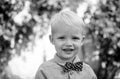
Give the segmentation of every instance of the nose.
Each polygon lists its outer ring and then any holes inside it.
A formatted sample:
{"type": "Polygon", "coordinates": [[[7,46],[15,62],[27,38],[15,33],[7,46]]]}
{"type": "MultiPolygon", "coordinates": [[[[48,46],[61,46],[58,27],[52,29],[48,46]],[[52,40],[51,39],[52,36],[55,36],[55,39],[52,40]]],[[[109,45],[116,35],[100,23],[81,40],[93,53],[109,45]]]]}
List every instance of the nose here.
{"type": "Polygon", "coordinates": [[[72,47],[73,44],[71,40],[66,40],[65,45],[67,47],[72,47]]]}

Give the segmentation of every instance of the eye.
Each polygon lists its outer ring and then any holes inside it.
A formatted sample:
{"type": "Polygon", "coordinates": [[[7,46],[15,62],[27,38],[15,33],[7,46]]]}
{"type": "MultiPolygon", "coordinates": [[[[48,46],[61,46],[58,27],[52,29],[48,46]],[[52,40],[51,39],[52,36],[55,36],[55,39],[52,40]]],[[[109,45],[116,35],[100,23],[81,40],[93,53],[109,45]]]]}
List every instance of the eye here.
{"type": "Polygon", "coordinates": [[[80,40],[80,38],[78,37],[72,37],[73,40],[80,40]]]}
{"type": "Polygon", "coordinates": [[[65,39],[65,37],[58,37],[58,39],[65,39]]]}

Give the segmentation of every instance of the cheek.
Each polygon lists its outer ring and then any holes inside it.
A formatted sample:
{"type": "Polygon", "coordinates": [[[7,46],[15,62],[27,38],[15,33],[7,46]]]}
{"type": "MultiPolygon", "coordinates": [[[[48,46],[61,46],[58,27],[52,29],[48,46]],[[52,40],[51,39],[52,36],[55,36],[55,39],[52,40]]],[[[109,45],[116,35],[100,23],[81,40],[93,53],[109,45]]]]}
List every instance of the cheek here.
{"type": "Polygon", "coordinates": [[[81,43],[77,43],[76,45],[75,43],[75,47],[78,49],[82,48],[81,47],[81,43]]]}
{"type": "Polygon", "coordinates": [[[62,43],[61,43],[58,41],[54,43],[55,47],[57,48],[61,48],[62,47],[62,43]]]}
{"type": "Polygon", "coordinates": [[[57,40],[55,41],[56,45],[61,46],[65,43],[64,42],[59,40],[57,40]]]}

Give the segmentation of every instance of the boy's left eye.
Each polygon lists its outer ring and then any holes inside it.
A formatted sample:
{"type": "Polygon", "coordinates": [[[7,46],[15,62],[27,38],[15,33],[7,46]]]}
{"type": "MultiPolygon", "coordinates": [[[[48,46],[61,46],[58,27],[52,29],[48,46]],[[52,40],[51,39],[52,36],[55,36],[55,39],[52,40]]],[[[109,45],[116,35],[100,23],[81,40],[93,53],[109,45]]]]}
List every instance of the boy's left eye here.
{"type": "Polygon", "coordinates": [[[78,37],[72,37],[72,39],[77,40],[81,39],[78,37]]]}

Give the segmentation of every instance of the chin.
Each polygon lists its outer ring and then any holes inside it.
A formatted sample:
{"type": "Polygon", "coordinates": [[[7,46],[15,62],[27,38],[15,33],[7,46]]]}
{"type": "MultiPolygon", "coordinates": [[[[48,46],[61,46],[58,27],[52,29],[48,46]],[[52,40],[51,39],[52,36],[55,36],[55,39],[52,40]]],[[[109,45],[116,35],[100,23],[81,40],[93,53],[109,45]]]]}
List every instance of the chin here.
{"type": "Polygon", "coordinates": [[[69,55],[64,56],[65,59],[71,59],[75,57],[76,56],[71,55],[73,56],[69,55]]]}

